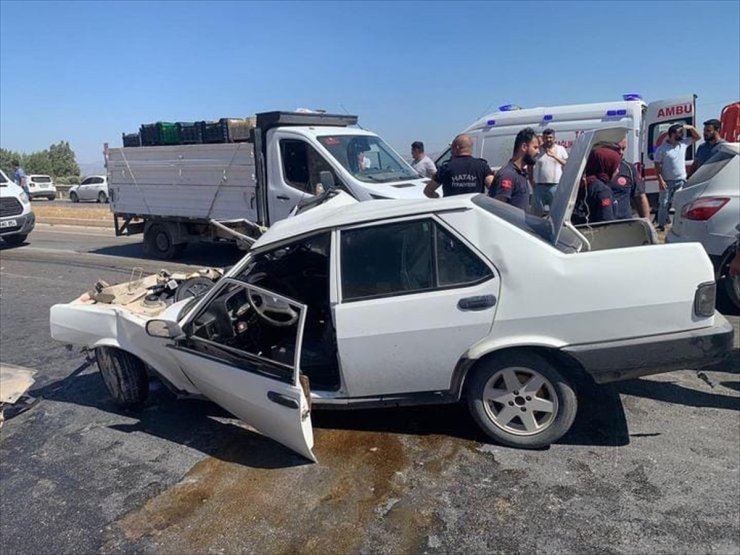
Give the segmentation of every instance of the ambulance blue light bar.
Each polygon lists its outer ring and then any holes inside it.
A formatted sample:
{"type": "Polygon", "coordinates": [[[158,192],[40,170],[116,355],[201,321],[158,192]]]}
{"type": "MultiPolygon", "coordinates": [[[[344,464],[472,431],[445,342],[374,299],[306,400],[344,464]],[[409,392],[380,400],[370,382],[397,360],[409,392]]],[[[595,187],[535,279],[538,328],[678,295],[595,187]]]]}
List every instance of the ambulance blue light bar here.
{"type": "Polygon", "coordinates": [[[518,110],[521,109],[519,106],[512,104],[507,104],[498,107],[498,110],[502,112],[518,110]]]}
{"type": "Polygon", "coordinates": [[[623,100],[626,101],[642,100],[642,98],[640,94],[636,93],[627,93],[622,95],[623,100]]]}
{"type": "Polygon", "coordinates": [[[625,109],[620,109],[618,110],[608,110],[606,115],[609,117],[623,116],[627,114],[625,109]]]}
{"type": "Polygon", "coordinates": [[[493,119],[489,119],[491,120],[487,120],[486,125],[489,126],[494,126],[495,124],[495,120],[493,119]]]}
{"type": "Polygon", "coordinates": [[[543,121],[552,121],[553,119],[553,115],[545,115],[544,114],[543,121]]]}

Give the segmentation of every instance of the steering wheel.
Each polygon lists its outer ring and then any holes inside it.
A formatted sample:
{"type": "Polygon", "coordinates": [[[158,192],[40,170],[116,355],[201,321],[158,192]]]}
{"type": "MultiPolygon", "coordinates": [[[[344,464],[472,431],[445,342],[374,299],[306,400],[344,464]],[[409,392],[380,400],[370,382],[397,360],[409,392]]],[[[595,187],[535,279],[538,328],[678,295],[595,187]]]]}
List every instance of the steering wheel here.
{"type": "Polygon", "coordinates": [[[288,327],[293,325],[298,321],[299,313],[290,304],[267,293],[258,292],[250,288],[246,290],[249,304],[257,314],[262,319],[276,327],[288,327]],[[288,319],[277,319],[267,314],[283,315],[288,319]]]}

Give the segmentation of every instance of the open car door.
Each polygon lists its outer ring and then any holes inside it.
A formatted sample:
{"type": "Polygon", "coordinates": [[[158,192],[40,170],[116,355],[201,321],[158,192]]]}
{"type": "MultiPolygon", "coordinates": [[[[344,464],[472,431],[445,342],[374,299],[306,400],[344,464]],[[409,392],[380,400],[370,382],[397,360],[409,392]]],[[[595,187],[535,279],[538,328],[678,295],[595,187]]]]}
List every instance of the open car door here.
{"type": "Polygon", "coordinates": [[[307,306],[286,297],[232,278],[223,278],[199,308],[180,325],[185,335],[169,346],[183,371],[202,394],[262,433],[310,460],[315,461],[307,381],[305,389],[300,378],[300,353],[307,306]]]}
{"type": "MultiPolygon", "coordinates": [[[[655,173],[654,156],[656,149],[660,146],[667,136],[667,132],[670,126],[676,124],[688,124],[696,127],[695,95],[687,95],[685,96],[649,103],[646,110],[642,132],[642,150],[641,155],[647,191],[649,193],[657,192],[657,178],[655,173]]],[[[696,145],[692,145],[686,151],[686,166],[690,166],[693,160],[696,145]]]]}

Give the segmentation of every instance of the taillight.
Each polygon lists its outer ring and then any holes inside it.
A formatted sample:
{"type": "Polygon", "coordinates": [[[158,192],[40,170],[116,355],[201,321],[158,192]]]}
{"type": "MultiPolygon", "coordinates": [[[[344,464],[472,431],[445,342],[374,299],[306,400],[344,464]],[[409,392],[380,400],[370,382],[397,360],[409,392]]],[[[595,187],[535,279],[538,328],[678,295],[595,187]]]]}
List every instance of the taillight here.
{"type": "Polygon", "coordinates": [[[707,282],[699,285],[695,293],[694,306],[694,314],[701,317],[710,317],[714,314],[714,310],[716,299],[716,282],[707,282]]]}
{"type": "Polygon", "coordinates": [[[682,217],[691,220],[706,221],[716,214],[724,205],[728,203],[730,199],[725,197],[706,197],[697,199],[684,206],[681,212],[682,217]]]}

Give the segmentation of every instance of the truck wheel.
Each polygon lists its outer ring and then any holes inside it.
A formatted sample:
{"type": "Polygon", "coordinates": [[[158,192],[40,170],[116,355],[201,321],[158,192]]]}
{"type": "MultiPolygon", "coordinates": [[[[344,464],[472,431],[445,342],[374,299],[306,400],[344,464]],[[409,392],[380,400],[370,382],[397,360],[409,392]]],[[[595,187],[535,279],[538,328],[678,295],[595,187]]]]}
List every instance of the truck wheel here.
{"type": "Polygon", "coordinates": [[[13,245],[19,245],[25,242],[27,238],[27,234],[18,234],[5,236],[3,238],[8,244],[13,245]]]}
{"type": "Polygon", "coordinates": [[[95,351],[97,364],[106,387],[117,405],[128,408],[140,407],[147,400],[149,389],[148,378],[144,363],[137,357],[123,350],[113,347],[97,347],[95,351]]]}
{"type": "Polygon", "coordinates": [[[69,198],[72,203],[78,203],[79,201],[78,195],[74,192],[72,192],[69,194],[69,198]]]}
{"type": "Polygon", "coordinates": [[[535,353],[504,353],[484,361],[477,367],[467,386],[468,405],[472,417],[484,432],[498,443],[517,448],[543,448],[558,440],[570,429],[577,413],[577,399],[574,389],[547,360],[535,353]]]}
{"type": "Polygon", "coordinates": [[[146,254],[150,255],[163,260],[167,260],[177,258],[183,254],[187,243],[175,244],[173,235],[169,226],[165,224],[155,223],[146,230],[144,238],[144,247],[146,254]]]}

